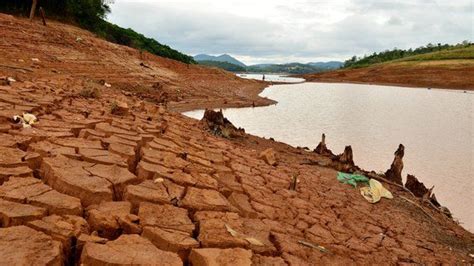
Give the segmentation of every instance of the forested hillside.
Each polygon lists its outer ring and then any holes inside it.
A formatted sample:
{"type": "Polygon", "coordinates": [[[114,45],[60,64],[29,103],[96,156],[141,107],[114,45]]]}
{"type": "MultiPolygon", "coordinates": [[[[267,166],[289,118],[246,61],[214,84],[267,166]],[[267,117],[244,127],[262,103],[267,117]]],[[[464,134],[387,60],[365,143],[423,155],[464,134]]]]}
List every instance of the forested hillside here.
{"type": "MultiPolygon", "coordinates": [[[[458,49],[467,48],[474,45],[468,41],[463,42],[458,44],[453,45],[445,44],[438,43],[437,45],[429,44],[418,48],[405,50],[396,48],[391,50],[387,50],[379,53],[375,53],[375,52],[371,55],[365,55],[361,57],[354,56],[344,62],[344,68],[353,68],[364,67],[375,64],[400,59],[411,57],[418,55],[427,54],[435,52],[455,50],[458,49]]],[[[468,59],[461,56],[459,59],[468,59]]],[[[432,60],[436,60],[439,58],[432,58],[432,60]]],[[[439,56],[440,54],[435,55],[439,56]]]]}
{"type": "Polygon", "coordinates": [[[198,64],[207,66],[220,68],[231,72],[246,72],[246,68],[238,65],[226,62],[213,61],[207,60],[203,60],[205,61],[198,61],[198,64]]]}

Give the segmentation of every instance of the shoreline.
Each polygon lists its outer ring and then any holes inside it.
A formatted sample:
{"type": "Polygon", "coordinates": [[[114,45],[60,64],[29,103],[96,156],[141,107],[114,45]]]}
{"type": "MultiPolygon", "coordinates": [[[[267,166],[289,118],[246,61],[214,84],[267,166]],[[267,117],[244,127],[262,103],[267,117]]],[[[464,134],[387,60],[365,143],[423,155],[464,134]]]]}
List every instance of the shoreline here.
{"type": "Polygon", "coordinates": [[[395,86],[401,86],[419,88],[440,88],[452,90],[470,91],[474,91],[474,60],[469,61],[469,63],[445,60],[446,61],[421,62],[417,64],[400,63],[375,65],[369,67],[353,69],[341,69],[328,72],[300,75],[294,76],[304,78],[310,82],[331,82],[354,83],[395,86]]]}
{"type": "MultiPolygon", "coordinates": [[[[257,93],[253,92],[247,96],[251,98],[242,101],[242,99],[236,100],[225,100],[219,99],[215,101],[211,101],[190,103],[187,102],[171,103],[170,110],[176,112],[181,113],[191,111],[209,109],[243,108],[258,107],[270,106],[279,103],[276,101],[268,98],[264,98],[259,96],[263,91],[271,86],[278,85],[295,85],[307,83],[324,83],[366,85],[373,85],[393,87],[408,89],[415,89],[436,90],[449,91],[463,93],[474,93],[474,89],[447,88],[433,87],[425,87],[420,85],[412,84],[373,82],[354,81],[336,80],[307,80],[307,81],[295,83],[287,82],[266,82],[267,86],[256,89],[257,93]]],[[[301,76],[291,76],[294,77],[303,77],[301,76]]]]}

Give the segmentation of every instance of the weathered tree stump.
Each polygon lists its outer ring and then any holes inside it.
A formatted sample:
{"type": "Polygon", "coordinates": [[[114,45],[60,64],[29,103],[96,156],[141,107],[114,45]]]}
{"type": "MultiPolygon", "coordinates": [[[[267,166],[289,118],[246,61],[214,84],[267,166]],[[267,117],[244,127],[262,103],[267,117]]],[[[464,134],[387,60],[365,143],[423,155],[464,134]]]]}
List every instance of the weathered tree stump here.
{"type": "Polygon", "coordinates": [[[32,20],[33,20],[33,19],[35,15],[36,8],[38,0],[33,0],[32,3],[32,7],[31,7],[29,19],[32,20]]]}
{"type": "Polygon", "coordinates": [[[390,169],[386,171],[385,175],[387,179],[394,182],[402,185],[402,178],[401,173],[403,169],[403,160],[402,160],[404,156],[404,145],[400,144],[397,150],[394,154],[395,156],[394,160],[391,165],[390,169]]]}
{"type": "Polygon", "coordinates": [[[47,26],[45,16],[45,12],[43,8],[41,6],[39,9],[41,17],[42,17],[42,21],[44,26],[47,26]]]}

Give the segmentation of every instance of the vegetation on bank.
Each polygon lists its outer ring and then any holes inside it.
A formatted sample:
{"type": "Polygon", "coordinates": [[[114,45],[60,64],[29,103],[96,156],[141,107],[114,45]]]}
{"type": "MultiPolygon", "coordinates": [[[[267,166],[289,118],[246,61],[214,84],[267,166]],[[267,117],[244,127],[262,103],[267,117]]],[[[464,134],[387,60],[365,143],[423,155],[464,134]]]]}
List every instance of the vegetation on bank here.
{"type": "Polygon", "coordinates": [[[198,64],[207,66],[220,68],[231,72],[246,72],[246,68],[238,65],[226,62],[214,61],[205,60],[203,61],[198,61],[198,64]]]}
{"type": "Polygon", "coordinates": [[[325,69],[308,64],[296,63],[291,63],[287,64],[278,64],[260,65],[256,65],[247,67],[247,72],[256,73],[278,73],[299,74],[316,73],[325,71],[325,69]]]}
{"type": "MultiPolygon", "coordinates": [[[[94,33],[107,40],[115,43],[132,47],[141,50],[147,51],[153,54],[187,63],[196,63],[192,57],[179,52],[151,38],[148,38],[141,34],[129,29],[122,28],[105,20],[105,16],[110,12],[109,4],[114,1],[100,0],[39,0],[37,8],[42,7],[48,16],[64,22],[73,23],[94,33]]],[[[28,16],[32,4],[32,0],[8,0],[0,2],[0,12],[8,13],[18,15],[28,16]]]]}
{"type": "Polygon", "coordinates": [[[442,60],[453,60],[460,59],[458,60],[470,59],[474,59],[474,45],[472,45],[462,48],[452,49],[446,50],[413,56],[407,57],[395,61],[419,61],[442,60]]]}
{"type": "Polygon", "coordinates": [[[242,73],[240,72],[259,73],[276,73],[295,74],[299,74],[316,73],[330,70],[332,69],[323,68],[306,64],[297,63],[283,64],[267,64],[248,66],[245,67],[226,62],[214,61],[209,61],[206,60],[202,61],[198,61],[198,64],[214,67],[217,67],[231,72],[235,72],[242,73]]]}
{"type": "Polygon", "coordinates": [[[442,45],[440,43],[436,45],[430,44],[414,49],[405,50],[396,48],[392,50],[388,50],[378,53],[373,53],[372,55],[360,57],[354,56],[344,62],[344,68],[356,68],[369,66],[375,64],[396,60],[401,61],[410,61],[433,60],[462,59],[474,59],[474,45],[468,41],[465,41],[461,43],[453,45],[446,44],[442,45]]]}

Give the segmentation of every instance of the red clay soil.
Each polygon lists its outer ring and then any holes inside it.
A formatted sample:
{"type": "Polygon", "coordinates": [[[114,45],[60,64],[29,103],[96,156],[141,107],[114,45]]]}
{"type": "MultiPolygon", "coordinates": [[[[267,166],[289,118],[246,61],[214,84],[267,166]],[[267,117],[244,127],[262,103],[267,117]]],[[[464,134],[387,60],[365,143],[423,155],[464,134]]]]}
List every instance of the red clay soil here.
{"type": "Polygon", "coordinates": [[[217,136],[208,130],[208,124],[185,117],[149,100],[166,90],[177,102],[168,105],[185,109],[219,103],[214,98],[233,104],[248,103],[262,83],[237,79],[229,73],[179,63],[149,55],[146,64],[154,69],[142,68],[136,50],[107,43],[80,29],[49,22],[48,27],[0,14],[0,63],[7,66],[0,69],[0,265],[48,264],[119,265],[141,264],[152,265],[249,265],[406,264],[473,264],[474,236],[444,214],[397,186],[383,183],[395,196],[372,205],[361,196],[359,190],[338,182],[330,158],[280,143],[240,133],[236,138],[228,139],[224,130],[217,136]],[[13,122],[12,116],[33,113],[40,119],[29,128],[13,122]],[[297,175],[296,191],[288,189],[297,175]],[[156,92],[149,87],[156,83],[163,84],[156,92]],[[227,91],[238,86],[245,88],[237,92],[227,91]],[[100,85],[100,79],[112,86],[100,85]],[[142,88],[132,93],[131,88],[142,88]]]}
{"type": "Polygon", "coordinates": [[[441,61],[417,62],[409,62],[386,64],[382,64],[364,68],[344,70],[340,70],[323,73],[302,75],[302,77],[311,82],[334,82],[357,83],[404,86],[411,87],[436,88],[464,90],[474,90],[474,60],[445,60],[441,61]]]}
{"type": "Polygon", "coordinates": [[[58,79],[77,78],[93,83],[106,82],[116,88],[139,93],[143,97],[151,98],[157,101],[167,101],[170,108],[179,111],[208,107],[218,108],[223,107],[259,106],[275,103],[271,100],[258,97],[258,95],[269,83],[261,81],[242,79],[231,73],[215,68],[210,68],[197,65],[188,65],[172,60],[155,56],[146,52],[142,53],[129,47],[117,45],[95,37],[90,32],[71,26],[53,22],[49,22],[47,27],[41,27],[37,21],[32,23],[24,19],[16,19],[10,16],[0,13],[0,71],[16,69],[13,76],[19,80],[31,78],[52,78],[58,79]],[[32,58],[39,59],[33,62],[32,58]]]}

